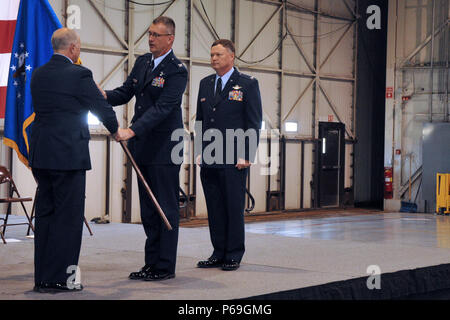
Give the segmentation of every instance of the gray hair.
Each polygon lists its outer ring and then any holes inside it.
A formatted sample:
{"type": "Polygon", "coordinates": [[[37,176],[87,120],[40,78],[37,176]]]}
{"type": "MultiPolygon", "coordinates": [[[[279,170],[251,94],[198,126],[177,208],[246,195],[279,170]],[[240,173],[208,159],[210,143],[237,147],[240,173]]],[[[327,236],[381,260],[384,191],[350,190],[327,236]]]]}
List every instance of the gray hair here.
{"type": "Polygon", "coordinates": [[[170,34],[175,35],[175,23],[173,19],[169,17],[165,16],[159,16],[153,20],[152,24],[157,24],[161,23],[161,24],[165,25],[169,33],[170,34]]]}
{"type": "Polygon", "coordinates": [[[52,36],[51,41],[52,46],[54,51],[58,51],[67,49],[72,43],[77,43],[78,39],[79,38],[77,33],[73,30],[66,28],[60,28],[55,31],[52,36]]]}

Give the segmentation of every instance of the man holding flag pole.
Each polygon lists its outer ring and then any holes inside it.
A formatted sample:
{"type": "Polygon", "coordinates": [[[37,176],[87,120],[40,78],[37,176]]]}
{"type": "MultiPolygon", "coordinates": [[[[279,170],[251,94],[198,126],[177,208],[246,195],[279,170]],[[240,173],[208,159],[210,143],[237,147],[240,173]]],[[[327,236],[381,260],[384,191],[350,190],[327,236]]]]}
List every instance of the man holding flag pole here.
{"type": "Polygon", "coordinates": [[[35,201],[36,209],[35,232],[35,292],[52,293],[83,290],[81,283],[75,283],[74,273],[77,269],[81,243],[84,214],[86,170],[91,169],[88,144],[90,138],[87,116],[89,110],[97,115],[109,131],[119,140],[123,131],[119,128],[115,113],[103,97],[92,78],[92,73],[89,69],[73,64],[79,60],[81,40],[75,31],[62,27],[47,0],[21,0],[18,15],[12,50],[6,102],[4,144],[16,150],[18,157],[27,167],[31,167],[38,186],[38,191],[35,201]]]}

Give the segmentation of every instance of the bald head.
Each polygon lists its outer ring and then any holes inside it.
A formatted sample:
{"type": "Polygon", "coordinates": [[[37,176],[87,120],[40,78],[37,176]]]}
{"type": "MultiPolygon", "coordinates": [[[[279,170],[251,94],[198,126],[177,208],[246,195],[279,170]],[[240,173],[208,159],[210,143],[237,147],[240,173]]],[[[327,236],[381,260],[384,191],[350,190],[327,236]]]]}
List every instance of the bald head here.
{"type": "Polygon", "coordinates": [[[55,31],[52,36],[51,41],[53,49],[56,53],[62,54],[68,57],[73,61],[77,61],[80,53],[80,38],[78,34],[73,30],[66,28],[60,28],[55,31]]]}
{"type": "Polygon", "coordinates": [[[55,31],[52,36],[51,41],[54,51],[58,51],[67,49],[72,43],[76,44],[79,38],[79,37],[75,31],[67,28],[60,28],[55,31]]]}

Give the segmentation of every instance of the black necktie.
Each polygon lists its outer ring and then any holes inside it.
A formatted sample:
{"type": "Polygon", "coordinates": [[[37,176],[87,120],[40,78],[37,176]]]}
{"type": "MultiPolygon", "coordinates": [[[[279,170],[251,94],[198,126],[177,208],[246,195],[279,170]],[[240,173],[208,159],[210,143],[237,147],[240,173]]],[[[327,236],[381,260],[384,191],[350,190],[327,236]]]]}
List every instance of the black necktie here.
{"type": "Polygon", "coordinates": [[[154,59],[152,59],[149,67],[147,70],[146,76],[146,80],[149,79],[150,76],[154,67],[154,59]]]}
{"type": "Polygon", "coordinates": [[[219,77],[217,81],[216,87],[215,96],[216,97],[220,96],[222,89],[222,81],[220,77],[219,77]]]}

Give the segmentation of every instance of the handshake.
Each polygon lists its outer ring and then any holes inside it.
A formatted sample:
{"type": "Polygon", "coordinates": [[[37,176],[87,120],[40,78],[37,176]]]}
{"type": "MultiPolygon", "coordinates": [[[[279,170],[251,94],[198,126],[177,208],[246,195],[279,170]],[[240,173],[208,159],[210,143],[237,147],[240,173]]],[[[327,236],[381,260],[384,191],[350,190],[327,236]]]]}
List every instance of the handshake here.
{"type": "MultiPolygon", "coordinates": [[[[113,137],[117,142],[121,141],[125,141],[135,136],[135,133],[129,128],[126,129],[118,128],[117,132],[112,135],[113,137]]],[[[105,91],[96,83],[97,86],[99,90],[105,99],[107,99],[107,96],[105,91]]]]}

